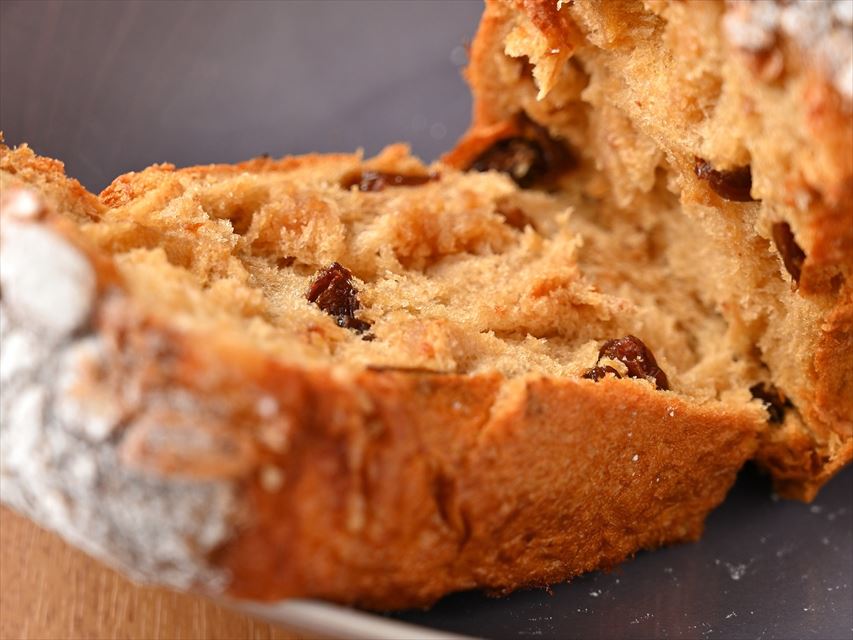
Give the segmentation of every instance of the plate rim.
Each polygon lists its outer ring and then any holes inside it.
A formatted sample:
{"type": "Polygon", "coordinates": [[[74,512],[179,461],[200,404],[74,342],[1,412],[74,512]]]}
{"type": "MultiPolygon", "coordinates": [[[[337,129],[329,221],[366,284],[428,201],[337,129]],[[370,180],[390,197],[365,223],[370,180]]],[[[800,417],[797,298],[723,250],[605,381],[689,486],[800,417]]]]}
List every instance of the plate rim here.
{"type": "Polygon", "coordinates": [[[297,631],[326,635],[346,640],[370,637],[379,640],[399,640],[403,638],[417,638],[421,640],[476,640],[473,636],[462,635],[386,618],[380,615],[344,606],[308,599],[295,599],[268,603],[255,601],[222,599],[224,605],[249,615],[274,624],[280,624],[297,631]]]}

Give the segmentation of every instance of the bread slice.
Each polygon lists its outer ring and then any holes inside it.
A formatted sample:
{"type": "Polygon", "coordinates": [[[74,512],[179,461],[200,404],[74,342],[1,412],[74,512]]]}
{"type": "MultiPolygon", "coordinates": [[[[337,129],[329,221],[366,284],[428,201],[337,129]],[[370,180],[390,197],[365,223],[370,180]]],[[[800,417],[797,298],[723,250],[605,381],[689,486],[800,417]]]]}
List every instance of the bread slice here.
{"type": "Polygon", "coordinates": [[[463,173],[446,165],[424,166],[398,145],[367,161],[356,155],[310,156],[181,169],[164,164],[120,177],[97,198],[64,175],[61,163],[4,146],[0,150],[2,293],[2,500],[139,579],[247,598],[314,597],[384,609],[426,604],[451,591],[481,587],[499,593],[525,586],[550,584],[592,569],[612,566],[641,549],[698,537],[706,513],[721,501],[743,463],[754,455],[767,412],[748,392],[753,363],[732,358],[726,322],[701,295],[701,269],[673,269],[693,259],[673,238],[704,232],[663,188],[637,198],[637,220],[609,215],[606,202],[574,192],[523,191],[501,172],[463,173]],[[671,226],[644,228],[653,212],[673,218],[671,226]]]}
{"type": "Polygon", "coordinates": [[[720,314],[728,327],[721,350],[740,363],[747,376],[736,382],[766,403],[769,417],[757,458],[773,475],[779,493],[807,500],[853,456],[853,109],[853,17],[850,2],[789,3],[554,0],[488,0],[467,73],[475,98],[473,126],[446,162],[464,168],[512,166],[511,145],[529,184],[539,175],[550,188],[573,190],[597,202],[618,225],[636,224],[653,238],[664,233],[669,254],[688,257],[687,262],[670,259],[668,268],[694,280],[694,290],[706,307],[720,314]],[[554,172],[543,151],[559,145],[576,160],[573,171],[554,172]],[[528,155],[540,159],[536,166],[516,151],[526,145],[528,155]],[[674,225],[699,231],[679,234],[667,230],[674,225]]]}

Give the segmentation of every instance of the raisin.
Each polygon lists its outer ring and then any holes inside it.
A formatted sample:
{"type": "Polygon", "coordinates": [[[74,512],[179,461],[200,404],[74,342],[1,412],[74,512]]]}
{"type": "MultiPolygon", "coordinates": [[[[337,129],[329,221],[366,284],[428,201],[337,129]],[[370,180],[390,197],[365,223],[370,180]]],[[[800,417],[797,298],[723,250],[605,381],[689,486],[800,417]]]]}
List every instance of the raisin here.
{"type": "Polygon", "coordinates": [[[522,56],[518,58],[518,59],[521,64],[520,67],[520,78],[525,79],[523,78],[533,79],[535,66],[530,62],[529,56],[522,56]]]}
{"type": "Polygon", "coordinates": [[[519,137],[500,140],[477,157],[471,165],[471,169],[480,172],[492,170],[508,174],[518,185],[524,188],[530,187],[538,179],[544,176],[548,170],[543,151],[537,142],[519,137]]]}
{"type": "Polygon", "coordinates": [[[669,389],[668,379],[665,373],[659,368],[653,355],[646,345],[638,338],[631,334],[622,338],[610,340],[604,343],[599,352],[599,359],[606,358],[617,360],[626,365],[628,376],[633,378],[648,379],[653,379],[657,389],[664,390],[669,389]]]}
{"type": "Polygon", "coordinates": [[[695,158],[694,173],[700,179],[706,181],[712,190],[723,199],[739,202],[749,202],[754,201],[751,195],[752,178],[750,165],[748,165],[730,170],[721,171],[715,170],[711,164],[699,157],[695,158]]]}
{"type": "Polygon", "coordinates": [[[759,383],[754,385],[749,389],[753,397],[762,401],[769,415],[769,423],[780,424],[783,422],[786,409],[794,406],[775,386],[764,383],[759,383]]]}
{"type": "Polygon", "coordinates": [[[618,372],[612,367],[608,366],[596,366],[589,369],[581,376],[586,379],[590,379],[597,382],[609,374],[615,375],[616,378],[621,378],[618,372]]]}
{"type": "MultiPolygon", "coordinates": [[[[356,290],[352,282],[352,275],[350,271],[335,261],[320,273],[311,286],[307,294],[308,301],[316,304],[325,312],[334,318],[338,326],[362,333],[370,329],[370,323],[356,318],[354,314],[360,307],[356,290]]],[[[366,338],[372,339],[372,334],[366,334],[366,338]]]]}
{"type": "Polygon", "coordinates": [[[519,121],[520,135],[500,139],[474,159],[468,169],[481,172],[492,170],[508,174],[520,187],[525,188],[545,184],[576,165],[576,160],[567,147],[550,136],[546,129],[532,122],[525,116],[520,116],[519,121]]]}
{"type": "Polygon", "coordinates": [[[781,256],[784,266],[791,276],[795,283],[799,282],[803,264],[806,256],[801,247],[797,244],[793,233],[789,224],[785,222],[780,222],[772,225],[772,234],[775,245],[781,256]]]}
{"type": "Polygon", "coordinates": [[[535,227],[530,219],[521,208],[503,204],[499,204],[496,208],[496,213],[503,217],[505,224],[522,232],[528,226],[535,227]]]}
{"type": "Polygon", "coordinates": [[[377,192],[382,191],[387,187],[398,187],[419,186],[438,179],[439,175],[434,173],[423,175],[410,175],[373,171],[365,171],[345,179],[342,185],[346,190],[357,184],[360,192],[377,192]]]}

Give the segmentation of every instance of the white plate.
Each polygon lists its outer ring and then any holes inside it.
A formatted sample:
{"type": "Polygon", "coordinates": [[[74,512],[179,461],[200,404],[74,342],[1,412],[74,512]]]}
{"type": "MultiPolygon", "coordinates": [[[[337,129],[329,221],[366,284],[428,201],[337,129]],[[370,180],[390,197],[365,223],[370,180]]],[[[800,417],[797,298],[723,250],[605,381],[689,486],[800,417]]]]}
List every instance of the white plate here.
{"type": "Polygon", "coordinates": [[[461,636],[400,622],[341,606],[310,600],[292,600],[269,604],[255,602],[227,600],[224,604],[250,615],[301,632],[344,640],[367,638],[379,640],[403,640],[407,639],[430,640],[471,640],[471,636],[461,636]]]}

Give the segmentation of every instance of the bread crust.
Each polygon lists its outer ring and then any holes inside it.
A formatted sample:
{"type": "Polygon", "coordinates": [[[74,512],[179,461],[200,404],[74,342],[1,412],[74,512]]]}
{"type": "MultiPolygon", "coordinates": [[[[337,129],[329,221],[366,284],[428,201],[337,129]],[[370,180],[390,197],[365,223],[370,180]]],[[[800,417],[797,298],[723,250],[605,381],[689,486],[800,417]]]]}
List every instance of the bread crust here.
{"type": "Polygon", "coordinates": [[[428,604],[446,592],[479,587],[501,594],[523,586],[547,585],[595,568],[610,568],[639,549],[698,538],[706,512],[722,499],[742,461],[754,450],[755,423],[711,409],[691,407],[633,384],[541,379],[507,382],[498,378],[367,372],[348,382],[344,390],[327,379],[311,381],[305,394],[321,394],[330,405],[291,439],[293,450],[281,464],[287,479],[279,492],[268,492],[254,482],[247,498],[257,515],[257,524],[224,549],[222,559],[234,575],[234,590],[252,597],[307,595],[381,608],[428,604]],[[341,413],[347,415],[345,431],[330,434],[327,426],[341,413]],[[282,512],[300,514],[290,523],[281,522],[282,512]],[[305,461],[335,461],[325,467],[305,461]],[[270,562],[280,570],[269,572],[270,562]]]}
{"type": "MultiPolygon", "coordinates": [[[[473,123],[454,150],[444,157],[451,165],[465,169],[476,155],[507,134],[522,113],[581,150],[585,167],[596,164],[599,140],[576,130],[593,127],[579,115],[566,122],[561,116],[596,108],[588,106],[590,86],[580,88],[574,96],[543,97],[557,85],[547,83],[535,67],[549,64],[548,51],[557,57],[567,50],[588,69],[602,69],[605,76],[616,72],[606,65],[633,48],[632,39],[657,38],[660,58],[676,55],[666,48],[679,46],[679,34],[664,33],[667,20],[689,15],[706,25],[707,42],[720,44],[709,57],[725,75],[715,89],[714,108],[697,109],[701,95],[686,94],[683,106],[696,108],[696,131],[719,110],[737,102],[738,132],[714,147],[713,163],[726,168],[752,158],[753,193],[768,203],[765,225],[782,220],[793,229],[806,257],[793,301],[785,300],[791,318],[802,312],[801,299],[812,305],[813,318],[804,329],[794,319],[781,321],[775,330],[790,336],[783,355],[769,350],[759,355],[771,378],[795,399],[797,413],[789,415],[796,428],[768,426],[758,459],[773,474],[782,495],[810,500],[822,484],[850,460],[853,431],[853,347],[853,133],[850,76],[853,72],[852,19],[843,3],[655,2],[556,3],[549,0],[488,0],[465,72],[474,96],[473,123]],[[796,366],[787,351],[799,352],[796,366]],[[536,84],[540,101],[532,101],[536,84]]],[[[693,176],[694,159],[708,155],[712,146],[697,133],[682,136],[664,129],[667,112],[657,113],[659,122],[648,123],[651,104],[607,95],[625,119],[663,148],[673,187],[680,189],[683,207],[717,211],[724,218],[746,217],[744,205],[724,201],[693,176]]],[[[753,247],[763,251],[769,233],[747,229],[753,247]]],[[[660,75],[675,74],[669,67],[657,70],[660,75]]],[[[696,43],[694,56],[708,53],[696,43]]]]}
{"type": "MultiPolygon", "coordinates": [[[[382,609],[429,604],[447,592],[481,587],[501,594],[520,587],[550,584],[591,569],[610,567],[641,549],[698,537],[705,514],[722,500],[742,464],[756,452],[760,408],[731,409],[717,402],[699,405],[639,381],[526,378],[507,380],[496,374],[463,376],[399,371],[287,365],[237,339],[179,330],[135,304],[107,256],[89,246],[73,226],[41,203],[33,216],[23,216],[20,198],[39,197],[22,180],[5,175],[2,235],[4,270],[32,250],[33,237],[67,248],[91,289],[75,322],[54,324],[49,317],[60,310],[28,303],[35,291],[22,288],[20,278],[3,278],[3,399],[2,500],[138,579],[252,599],[315,597],[382,609]]],[[[50,259],[29,264],[41,281],[82,294],[78,280],[68,282],[50,259]]],[[[246,171],[244,166],[195,168],[191,171],[246,171]]],[[[104,198],[129,197],[116,186],[104,198]]]]}

